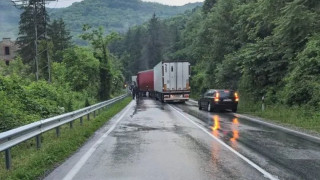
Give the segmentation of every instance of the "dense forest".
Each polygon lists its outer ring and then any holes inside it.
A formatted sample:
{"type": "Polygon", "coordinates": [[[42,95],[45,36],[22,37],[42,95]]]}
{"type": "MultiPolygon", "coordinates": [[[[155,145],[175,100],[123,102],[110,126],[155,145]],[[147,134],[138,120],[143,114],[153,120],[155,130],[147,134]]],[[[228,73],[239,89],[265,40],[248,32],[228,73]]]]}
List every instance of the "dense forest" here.
{"type": "Polygon", "coordinates": [[[165,20],[160,20],[156,15],[147,23],[130,29],[124,36],[122,40],[112,44],[111,51],[122,59],[127,78],[138,71],[151,68],[159,61],[170,61],[187,60],[192,63],[192,92],[195,98],[209,88],[229,88],[238,90],[244,99],[259,100],[264,96],[267,103],[282,104],[290,106],[297,105],[302,105],[312,108],[320,108],[320,36],[319,32],[320,20],[320,1],[314,0],[206,0],[202,8],[197,8],[184,14],[165,20]]]}
{"type": "Polygon", "coordinates": [[[91,26],[96,27],[102,26],[108,32],[114,31],[123,33],[127,31],[130,26],[139,25],[145,22],[155,13],[161,18],[168,18],[178,14],[180,14],[195,7],[203,5],[200,3],[196,3],[188,4],[184,6],[169,6],[156,3],[146,2],[139,0],[94,0],[86,1],[87,0],[74,4],[67,8],[57,9],[53,9],[51,15],[52,18],[55,19],[63,18],[66,23],[71,30],[73,35],[77,35],[81,33],[82,25],[87,24],[91,26]]]}
{"type": "MultiPolygon", "coordinates": [[[[77,2],[70,6],[65,8],[46,8],[51,20],[63,18],[74,39],[77,43],[85,43],[78,37],[82,32],[82,25],[87,24],[94,27],[103,26],[106,32],[110,32],[114,31],[123,33],[127,31],[130,26],[139,25],[145,22],[155,13],[162,19],[171,17],[202,5],[202,3],[193,3],[182,6],[170,6],[137,0],[85,0],[81,2],[77,2]]],[[[12,0],[0,0],[0,38],[7,37],[15,38],[18,36],[19,16],[22,11],[13,5],[12,0]]]]}

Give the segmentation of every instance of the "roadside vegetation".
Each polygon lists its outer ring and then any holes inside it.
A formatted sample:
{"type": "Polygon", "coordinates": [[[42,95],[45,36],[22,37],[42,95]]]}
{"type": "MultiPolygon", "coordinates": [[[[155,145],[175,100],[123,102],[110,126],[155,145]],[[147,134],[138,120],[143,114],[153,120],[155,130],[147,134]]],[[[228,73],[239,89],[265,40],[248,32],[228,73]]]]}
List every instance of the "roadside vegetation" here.
{"type": "Polygon", "coordinates": [[[70,129],[69,124],[62,126],[60,137],[56,137],[55,130],[47,132],[42,135],[42,145],[41,149],[37,150],[35,140],[33,139],[14,147],[11,149],[12,157],[12,169],[8,171],[5,168],[4,152],[1,153],[0,162],[0,179],[13,179],[11,180],[20,179],[31,180],[40,178],[45,176],[49,171],[53,169],[61,163],[80,148],[93,134],[109,120],[131,102],[131,98],[129,97],[116,103],[105,110],[94,119],[91,117],[89,122],[84,116],[82,127],[77,119],[73,124],[73,129],[70,129]]]}
{"type": "Polygon", "coordinates": [[[35,46],[32,42],[35,35],[33,27],[33,23],[29,16],[31,9],[26,8],[21,16],[20,27],[20,36],[17,41],[20,46],[19,55],[7,66],[3,60],[0,60],[0,132],[5,131],[46,118],[68,112],[109,99],[124,92],[124,79],[122,62],[112,55],[108,50],[108,43],[112,42],[118,35],[115,33],[108,35],[104,34],[102,29],[92,29],[88,27],[83,33],[83,39],[88,41],[90,45],[86,47],[81,47],[73,44],[71,40],[71,36],[62,19],[52,21],[48,26],[48,35],[50,39],[48,42],[48,50],[45,43],[40,40],[39,45],[39,52],[42,53],[38,56],[39,64],[39,77],[37,81],[34,56],[35,52],[35,46]],[[50,64],[45,56],[48,52],[50,64]]]}
{"type": "Polygon", "coordinates": [[[138,71],[151,68],[160,61],[189,61],[192,65],[192,72],[191,89],[193,97],[197,97],[209,88],[238,90],[240,95],[240,112],[245,112],[308,129],[319,129],[320,120],[319,116],[320,100],[320,36],[319,32],[320,24],[320,1],[316,0],[248,0],[244,1],[232,0],[206,0],[202,8],[196,8],[181,15],[165,20],[161,20],[155,15],[144,25],[133,27],[124,35],[122,40],[112,44],[111,51],[123,60],[125,74],[134,74],[138,71]],[[261,98],[265,97],[266,111],[261,112],[261,98]]]}
{"type": "Polygon", "coordinates": [[[320,134],[320,114],[319,110],[312,108],[308,106],[291,106],[280,104],[265,104],[265,110],[262,110],[262,102],[255,102],[251,100],[243,100],[239,102],[238,113],[250,115],[263,118],[265,120],[270,122],[274,122],[281,125],[292,128],[296,129],[297,128],[302,131],[307,130],[308,132],[320,134]]]}

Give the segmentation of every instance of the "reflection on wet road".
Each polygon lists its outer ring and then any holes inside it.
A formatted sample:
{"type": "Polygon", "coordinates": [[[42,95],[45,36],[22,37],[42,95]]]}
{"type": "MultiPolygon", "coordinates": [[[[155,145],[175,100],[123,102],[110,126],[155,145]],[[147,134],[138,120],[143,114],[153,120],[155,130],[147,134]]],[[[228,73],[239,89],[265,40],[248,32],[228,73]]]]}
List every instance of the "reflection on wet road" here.
{"type": "Polygon", "coordinates": [[[46,179],[62,179],[70,174],[79,161],[101,137],[105,137],[96,148],[92,154],[74,175],[72,179],[172,179],[250,179],[254,180],[267,179],[258,170],[234,153],[230,149],[237,151],[268,172],[280,179],[315,179],[320,176],[320,149],[319,145],[277,131],[233,116],[228,113],[210,113],[203,111],[199,111],[197,107],[189,104],[165,104],[149,99],[142,99],[137,102],[133,101],[131,106],[118,122],[120,114],[109,122],[105,127],[101,128],[91,140],[74,155],[49,175],[46,179]],[[172,106],[182,112],[202,129],[197,127],[172,108],[172,106]],[[105,134],[112,125],[116,128],[109,134],[105,134]],[[216,140],[220,140],[232,148],[227,148],[216,140]]]}
{"type": "Polygon", "coordinates": [[[258,124],[252,122],[245,119],[238,118],[227,112],[219,113],[211,113],[204,111],[199,111],[197,106],[191,103],[185,104],[176,104],[174,105],[187,113],[201,120],[203,126],[207,128],[214,136],[218,137],[231,147],[239,152],[257,164],[265,169],[270,173],[277,176],[280,179],[318,179],[320,176],[320,145],[318,144],[284,132],[258,124]]]}

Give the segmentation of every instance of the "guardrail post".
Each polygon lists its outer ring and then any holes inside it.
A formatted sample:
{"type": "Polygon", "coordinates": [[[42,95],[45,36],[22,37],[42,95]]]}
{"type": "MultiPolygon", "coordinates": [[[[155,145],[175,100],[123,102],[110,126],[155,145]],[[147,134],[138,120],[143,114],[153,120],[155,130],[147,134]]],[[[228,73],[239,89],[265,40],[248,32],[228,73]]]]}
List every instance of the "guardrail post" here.
{"type": "Polygon", "coordinates": [[[11,155],[10,148],[8,149],[6,149],[5,152],[6,168],[8,171],[11,167],[11,155]]]}
{"type": "Polygon", "coordinates": [[[70,124],[70,129],[74,128],[73,127],[73,121],[71,121],[70,124]]]}
{"type": "Polygon", "coordinates": [[[87,120],[90,120],[90,113],[88,113],[87,116],[87,120]]]}
{"type": "Polygon", "coordinates": [[[37,135],[36,137],[36,141],[37,149],[40,149],[41,147],[41,135],[37,135]]]}
{"type": "Polygon", "coordinates": [[[83,123],[83,117],[80,117],[80,124],[82,127],[83,123]]]}
{"type": "Polygon", "coordinates": [[[56,136],[59,137],[60,135],[60,127],[56,127],[56,136]]]}

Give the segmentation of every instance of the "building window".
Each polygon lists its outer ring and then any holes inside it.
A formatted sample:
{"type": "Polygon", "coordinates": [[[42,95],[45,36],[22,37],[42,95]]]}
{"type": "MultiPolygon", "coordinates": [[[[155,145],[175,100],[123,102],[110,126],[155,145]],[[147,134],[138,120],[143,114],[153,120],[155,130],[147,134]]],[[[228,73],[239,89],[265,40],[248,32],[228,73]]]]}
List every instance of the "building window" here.
{"type": "Polygon", "coordinates": [[[5,55],[10,55],[10,48],[9,47],[5,47],[5,55]]]}

